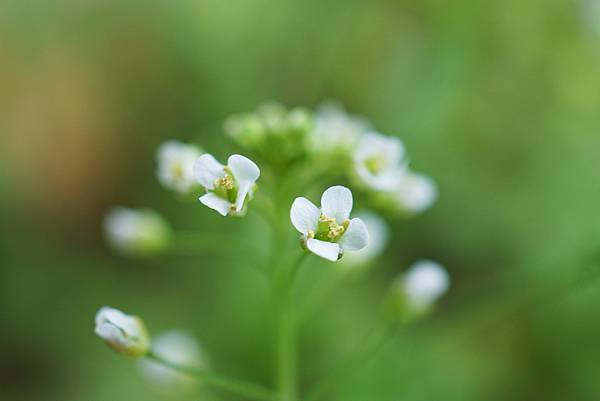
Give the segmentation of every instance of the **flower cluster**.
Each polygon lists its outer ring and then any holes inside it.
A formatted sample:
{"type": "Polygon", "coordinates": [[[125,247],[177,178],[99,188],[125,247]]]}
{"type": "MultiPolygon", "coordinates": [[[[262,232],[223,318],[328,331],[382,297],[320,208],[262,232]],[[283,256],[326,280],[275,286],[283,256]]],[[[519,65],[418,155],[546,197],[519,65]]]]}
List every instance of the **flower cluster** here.
{"type": "Polygon", "coordinates": [[[307,138],[313,127],[313,116],[308,110],[301,108],[287,109],[281,104],[274,102],[263,103],[254,113],[243,113],[230,116],[225,122],[224,127],[225,133],[237,143],[257,155],[260,159],[265,160],[276,166],[284,166],[291,160],[296,160],[302,157],[305,153],[307,138]]]}
{"type": "MultiPolygon", "coordinates": [[[[382,254],[390,241],[391,231],[387,221],[370,209],[382,209],[388,215],[411,215],[424,211],[436,200],[437,188],[431,179],[410,169],[405,147],[400,138],[378,134],[364,117],[349,114],[338,103],[328,102],[317,107],[314,113],[302,108],[288,109],[277,103],[263,104],[256,112],[233,115],[225,123],[225,134],[244,150],[245,155],[233,154],[223,163],[196,145],[171,140],[163,143],[156,153],[156,176],[161,185],[181,196],[197,197],[199,203],[223,216],[243,217],[255,209],[271,229],[273,243],[267,268],[257,270],[270,278],[279,314],[277,333],[280,346],[294,337],[296,314],[289,311],[294,278],[305,255],[312,254],[328,262],[341,262],[339,272],[347,271],[346,267],[365,266],[382,254]],[[295,251],[298,255],[285,255],[287,247],[281,245],[294,233],[292,226],[300,233],[300,243],[295,251]],[[320,204],[316,205],[308,199],[321,192],[320,204]],[[352,216],[356,196],[359,212],[352,216]],[[298,261],[288,266],[287,261],[292,258],[298,261]],[[262,168],[266,179],[261,180],[262,168]]],[[[217,375],[211,376],[206,358],[196,341],[185,332],[173,331],[157,335],[152,342],[141,319],[104,306],[96,315],[96,332],[112,349],[133,357],[146,357],[139,362],[142,374],[164,391],[193,387],[192,374],[211,378],[208,382],[246,398],[269,400],[297,399],[284,388],[274,395],[271,390],[235,380],[231,383],[217,375]]],[[[148,209],[129,209],[120,207],[112,210],[106,216],[104,227],[108,243],[124,255],[153,255],[178,244],[178,234],[157,213],[148,209]]],[[[412,266],[392,284],[388,300],[396,316],[392,320],[394,324],[408,322],[429,312],[449,287],[449,275],[442,266],[430,261],[421,261],[412,266]]]]}
{"type": "Polygon", "coordinates": [[[388,212],[403,215],[413,215],[424,211],[434,203],[437,197],[436,184],[427,176],[410,169],[404,143],[397,137],[384,135],[375,131],[371,123],[362,116],[348,114],[340,104],[329,101],[318,106],[314,114],[304,109],[294,109],[290,111],[280,104],[270,103],[263,105],[255,112],[231,116],[225,123],[225,132],[258,159],[277,167],[293,165],[307,159],[310,164],[316,166],[325,166],[325,174],[345,176],[357,188],[370,195],[373,205],[388,212]]]}

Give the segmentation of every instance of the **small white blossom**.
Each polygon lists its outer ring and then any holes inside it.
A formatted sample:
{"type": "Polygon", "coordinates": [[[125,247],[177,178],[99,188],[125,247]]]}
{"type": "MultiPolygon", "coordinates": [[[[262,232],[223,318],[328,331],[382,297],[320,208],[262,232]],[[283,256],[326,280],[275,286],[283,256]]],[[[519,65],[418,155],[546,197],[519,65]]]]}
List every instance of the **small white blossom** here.
{"type": "Polygon", "coordinates": [[[436,201],[438,193],[435,183],[432,179],[424,175],[408,171],[399,178],[397,186],[391,194],[394,199],[397,206],[401,211],[413,214],[419,213],[429,208],[436,201]]]}
{"type": "Polygon", "coordinates": [[[153,210],[145,209],[133,209],[122,207],[113,207],[106,215],[104,221],[104,229],[107,242],[115,249],[124,254],[146,254],[156,252],[162,250],[168,243],[170,237],[171,231],[169,226],[161,216],[153,210]]]}
{"type": "MultiPolygon", "coordinates": [[[[206,368],[207,363],[202,351],[198,343],[194,337],[185,331],[181,330],[173,330],[161,333],[153,338],[151,348],[152,352],[161,359],[176,365],[188,368],[206,368]]],[[[162,391],[170,393],[187,391],[192,389],[197,384],[197,380],[191,375],[170,368],[150,359],[143,359],[139,361],[139,368],[144,378],[152,385],[162,391]]]]}
{"type": "Polygon", "coordinates": [[[143,322],[139,317],[128,315],[116,309],[104,306],[98,311],[95,318],[95,333],[104,340],[110,347],[119,352],[134,357],[139,357],[145,355],[149,349],[150,339],[143,322]]]}
{"type": "Polygon", "coordinates": [[[315,125],[311,137],[311,146],[315,151],[320,152],[351,151],[356,145],[360,137],[369,129],[370,125],[367,119],[361,116],[348,114],[341,104],[333,101],[327,101],[319,105],[316,112],[315,121],[315,125]]]}
{"type": "Polygon", "coordinates": [[[592,35],[597,35],[600,39],[600,0],[580,0],[581,18],[583,20],[583,24],[588,28],[592,35]]]}
{"type": "Polygon", "coordinates": [[[390,228],[384,219],[380,216],[372,212],[362,212],[355,215],[363,221],[369,234],[369,242],[363,249],[347,254],[341,261],[345,266],[352,267],[366,264],[379,256],[385,249],[389,240],[390,234],[390,228]]]}
{"type": "Polygon", "coordinates": [[[196,184],[193,172],[193,167],[194,163],[202,153],[198,147],[176,141],[168,141],[161,144],[157,152],[157,176],[160,183],[165,187],[176,191],[180,193],[188,193],[196,184]]]}
{"type": "Polygon", "coordinates": [[[297,230],[302,234],[302,244],[312,253],[331,261],[337,261],[343,254],[344,250],[356,251],[364,248],[369,243],[369,235],[366,227],[362,220],[358,218],[349,219],[353,204],[352,192],[348,188],[341,186],[335,186],[327,189],[322,196],[320,209],[307,199],[302,197],[296,198],[292,205],[290,215],[292,223],[297,230]]]}
{"type": "Polygon", "coordinates": [[[380,191],[392,191],[396,186],[398,181],[398,177],[401,176],[406,168],[404,145],[400,139],[396,137],[385,136],[374,132],[371,132],[364,135],[359,142],[354,155],[354,170],[361,183],[372,189],[380,191]]]}
{"type": "Polygon", "coordinates": [[[246,157],[239,155],[233,155],[229,157],[227,165],[220,164],[211,154],[204,154],[197,159],[194,165],[194,175],[197,181],[206,189],[207,193],[199,198],[200,202],[210,208],[225,216],[229,214],[236,215],[243,215],[245,212],[246,201],[252,198],[256,186],[255,182],[260,177],[260,169],[256,164],[246,157]]]}
{"type": "Polygon", "coordinates": [[[450,279],[446,270],[439,264],[435,262],[426,260],[415,262],[400,278],[397,284],[404,295],[409,306],[415,309],[420,310],[427,309],[432,305],[443,295],[447,292],[450,284],[450,279]]]}

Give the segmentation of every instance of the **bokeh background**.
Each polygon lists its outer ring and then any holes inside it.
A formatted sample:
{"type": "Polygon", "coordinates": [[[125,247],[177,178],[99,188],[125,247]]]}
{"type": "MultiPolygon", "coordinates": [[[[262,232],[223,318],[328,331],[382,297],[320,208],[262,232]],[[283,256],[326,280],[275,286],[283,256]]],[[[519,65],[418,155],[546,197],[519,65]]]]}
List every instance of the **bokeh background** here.
{"type": "MultiPolygon", "coordinates": [[[[446,400],[596,400],[600,390],[600,267],[600,54],[600,7],[596,1],[538,0],[265,1],[259,0],[137,1],[0,1],[0,400],[173,400],[155,392],[141,379],[134,362],[110,352],[93,334],[93,315],[105,303],[143,316],[152,331],[184,327],[196,335],[218,370],[267,384],[271,383],[272,339],[265,321],[266,288],[242,258],[219,258],[210,252],[133,261],[113,255],[103,243],[101,216],[113,204],[156,208],[180,229],[245,239],[247,248],[264,246],[260,219],[226,220],[196,203],[182,203],[158,185],[154,175],[154,151],[165,138],[196,141],[220,156],[234,149],[222,136],[222,120],[231,113],[252,110],[263,100],[276,99],[288,105],[313,107],[324,99],[340,99],[351,111],[368,116],[379,130],[405,140],[414,168],[434,176],[440,188],[440,201],[421,217],[393,222],[391,246],[367,276],[345,281],[302,331],[301,358],[302,385],[305,391],[351,350],[370,323],[390,280],[418,258],[433,258],[448,267],[454,284],[434,315],[402,332],[328,399],[353,401],[446,400]]],[[[303,272],[309,276],[329,265],[316,265],[303,272]]]]}

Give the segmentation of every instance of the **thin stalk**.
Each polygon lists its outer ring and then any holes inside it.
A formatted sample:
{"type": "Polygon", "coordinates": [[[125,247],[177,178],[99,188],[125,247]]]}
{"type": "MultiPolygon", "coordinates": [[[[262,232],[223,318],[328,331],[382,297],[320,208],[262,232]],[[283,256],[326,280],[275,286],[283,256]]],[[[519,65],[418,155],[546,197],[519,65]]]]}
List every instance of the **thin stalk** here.
{"type": "Polygon", "coordinates": [[[164,366],[180,372],[194,376],[206,384],[213,387],[248,399],[260,401],[280,401],[278,395],[272,390],[254,383],[238,379],[233,378],[223,375],[205,370],[180,365],[172,363],[151,352],[145,356],[149,359],[164,366]]]}
{"type": "Polygon", "coordinates": [[[297,326],[296,322],[297,318],[292,299],[292,288],[295,277],[306,257],[306,253],[302,253],[288,269],[283,269],[275,270],[273,274],[273,297],[275,309],[276,323],[276,362],[277,370],[276,377],[277,387],[280,393],[281,399],[287,401],[296,401],[298,398],[297,326]]]}
{"type": "Polygon", "coordinates": [[[277,386],[281,399],[285,401],[293,401],[297,400],[298,389],[297,386],[297,367],[296,344],[295,318],[293,314],[291,292],[287,282],[283,282],[276,285],[274,297],[276,305],[276,332],[277,386]]]}

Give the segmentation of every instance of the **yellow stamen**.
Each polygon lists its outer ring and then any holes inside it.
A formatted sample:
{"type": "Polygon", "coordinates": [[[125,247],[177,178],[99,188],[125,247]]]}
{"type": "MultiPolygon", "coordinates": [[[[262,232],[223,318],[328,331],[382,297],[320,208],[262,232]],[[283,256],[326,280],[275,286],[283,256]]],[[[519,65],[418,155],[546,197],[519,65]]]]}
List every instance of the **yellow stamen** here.
{"type": "Polygon", "coordinates": [[[224,187],[225,189],[230,190],[233,188],[233,177],[230,175],[225,175],[225,176],[221,178],[216,180],[215,183],[216,186],[224,187]]]}

